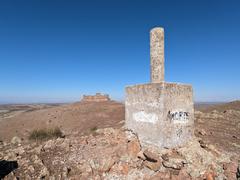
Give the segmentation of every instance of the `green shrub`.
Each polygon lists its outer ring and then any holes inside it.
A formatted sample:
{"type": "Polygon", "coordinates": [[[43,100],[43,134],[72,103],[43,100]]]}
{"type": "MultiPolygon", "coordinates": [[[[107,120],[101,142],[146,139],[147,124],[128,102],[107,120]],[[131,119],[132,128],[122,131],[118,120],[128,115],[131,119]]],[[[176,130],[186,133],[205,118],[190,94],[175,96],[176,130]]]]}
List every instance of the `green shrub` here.
{"type": "Polygon", "coordinates": [[[45,129],[36,129],[31,132],[29,136],[29,139],[32,140],[44,140],[53,138],[64,137],[62,131],[61,132],[60,128],[56,127],[55,128],[45,129]]]}
{"type": "Polygon", "coordinates": [[[95,126],[90,129],[93,133],[94,132],[98,129],[97,126],[95,126]]]}

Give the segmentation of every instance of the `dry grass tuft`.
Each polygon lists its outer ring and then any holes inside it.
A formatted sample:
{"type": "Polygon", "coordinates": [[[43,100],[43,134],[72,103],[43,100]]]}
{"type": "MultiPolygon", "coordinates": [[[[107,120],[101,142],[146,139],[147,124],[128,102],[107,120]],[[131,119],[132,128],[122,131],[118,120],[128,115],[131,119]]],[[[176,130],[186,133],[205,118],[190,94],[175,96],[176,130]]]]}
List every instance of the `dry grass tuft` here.
{"type": "Polygon", "coordinates": [[[90,129],[91,132],[95,132],[98,128],[99,127],[95,126],[90,129]]]}
{"type": "Polygon", "coordinates": [[[65,136],[63,134],[59,127],[54,127],[56,128],[44,129],[36,129],[31,132],[29,136],[29,139],[32,140],[44,140],[49,139],[56,138],[60,137],[61,138],[65,136]]]}

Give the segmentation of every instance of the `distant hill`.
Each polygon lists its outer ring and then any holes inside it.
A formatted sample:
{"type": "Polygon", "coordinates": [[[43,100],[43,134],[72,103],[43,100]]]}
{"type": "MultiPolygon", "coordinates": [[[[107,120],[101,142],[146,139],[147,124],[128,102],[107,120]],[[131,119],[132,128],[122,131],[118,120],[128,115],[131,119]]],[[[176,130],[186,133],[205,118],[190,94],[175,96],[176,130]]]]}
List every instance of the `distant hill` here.
{"type": "Polygon", "coordinates": [[[203,103],[202,104],[200,103],[195,105],[195,109],[203,112],[210,112],[214,110],[216,110],[220,112],[222,112],[228,110],[239,110],[240,112],[240,101],[238,100],[236,101],[235,101],[227,103],[215,103],[217,104],[209,103],[210,104],[206,103],[207,104],[203,103]]]}

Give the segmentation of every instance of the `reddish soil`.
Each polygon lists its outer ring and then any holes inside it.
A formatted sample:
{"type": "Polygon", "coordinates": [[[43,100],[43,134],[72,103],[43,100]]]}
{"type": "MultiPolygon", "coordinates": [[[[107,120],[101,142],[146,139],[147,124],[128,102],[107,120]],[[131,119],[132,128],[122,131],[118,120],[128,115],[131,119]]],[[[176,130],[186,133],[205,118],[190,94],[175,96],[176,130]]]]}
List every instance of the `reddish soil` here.
{"type": "Polygon", "coordinates": [[[70,104],[49,108],[28,112],[24,112],[14,117],[0,120],[0,134],[1,140],[10,140],[13,136],[17,136],[27,138],[30,132],[35,129],[48,128],[56,127],[60,127],[62,131],[66,134],[71,134],[75,132],[88,133],[92,129],[108,127],[120,127],[124,122],[124,104],[112,101],[107,102],[81,102],[70,104]]]}

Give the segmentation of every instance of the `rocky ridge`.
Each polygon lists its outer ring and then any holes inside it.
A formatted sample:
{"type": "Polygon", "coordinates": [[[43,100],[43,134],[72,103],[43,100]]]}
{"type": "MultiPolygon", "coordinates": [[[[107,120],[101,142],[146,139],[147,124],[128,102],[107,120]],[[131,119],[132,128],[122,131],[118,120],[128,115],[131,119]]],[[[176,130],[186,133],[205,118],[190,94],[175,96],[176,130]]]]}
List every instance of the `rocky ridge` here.
{"type": "Polygon", "coordinates": [[[240,171],[239,165],[236,159],[232,159],[231,155],[217,150],[212,144],[206,144],[201,138],[195,138],[184,146],[174,149],[166,149],[160,150],[154,147],[145,147],[140,144],[137,136],[129,130],[123,129],[103,128],[105,129],[99,129],[87,136],[68,136],[64,138],[51,139],[47,141],[37,142],[22,141],[16,137],[14,141],[7,143],[1,141],[0,148],[0,159],[11,160],[17,160],[19,167],[4,179],[50,179],[54,180],[67,179],[151,179],[209,179],[236,179],[237,175],[237,170],[240,171]]]}

